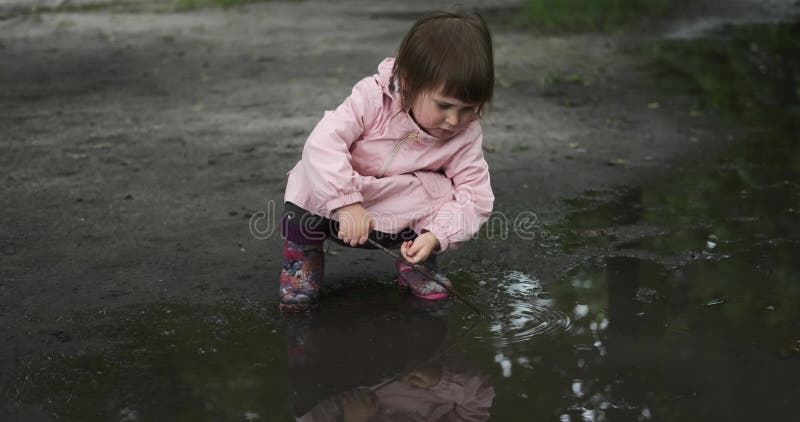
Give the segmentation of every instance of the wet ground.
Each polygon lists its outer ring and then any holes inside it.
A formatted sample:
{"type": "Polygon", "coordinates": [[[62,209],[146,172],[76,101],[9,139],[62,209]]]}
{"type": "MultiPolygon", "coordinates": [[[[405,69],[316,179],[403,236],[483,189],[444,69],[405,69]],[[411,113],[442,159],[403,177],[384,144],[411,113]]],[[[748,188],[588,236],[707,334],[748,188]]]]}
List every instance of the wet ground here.
{"type": "Polygon", "coordinates": [[[34,14],[0,21],[0,97],[3,171],[0,305],[3,420],[290,420],[295,416],[378,410],[385,419],[446,413],[492,420],[794,420],[793,400],[800,386],[800,153],[799,132],[800,32],[795,24],[721,26],[697,39],[666,24],[663,34],[627,35],[535,35],[496,23],[499,71],[497,100],[485,127],[498,211],[477,240],[442,258],[442,268],[484,316],[455,299],[430,305],[394,287],[391,260],[379,253],[330,248],[324,306],[314,315],[286,318],[275,310],[278,240],[269,231],[287,170],[296,160],[304,137],[324,107],[333,106],[357,79],[390,52],[415,13],[430,6],[411,2],[406,11],[379,1],[348,9],[311,1],[180,12],[128,10],[34,14]],[[418,388],[427,379],[443,380],[430,388],[418,388]],[[319,47],[336,38],[335,50],[319,47]],[[300,32],[293,28],[301,20],[309,26],[300,32]],[[375,42],[365,49],[363,32],[375,42]]]}

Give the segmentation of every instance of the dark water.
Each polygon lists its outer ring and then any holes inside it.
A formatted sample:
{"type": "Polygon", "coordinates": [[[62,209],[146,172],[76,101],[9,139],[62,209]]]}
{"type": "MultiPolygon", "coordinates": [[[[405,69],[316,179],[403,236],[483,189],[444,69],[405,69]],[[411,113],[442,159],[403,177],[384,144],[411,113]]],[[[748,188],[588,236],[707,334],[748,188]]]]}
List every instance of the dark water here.
{"type": "Polygon", "coordinates": [[[794,401],[800,396],[800,105],[800,31],[796,25],[729,28],[707,39],[660,44],[653,52],[651,71],[664,87],[698,95],[697,113],[717,109],[748,128],[742,140],[712,159],[675,164],[665,175],[633,185],[594,191],[568,201],[569,215],[551,230],[551,246],[587,259],[556,280],[543,281],[513,269],[460,272],[453,279],[487,313],[484,319],[456,300],[432,305],[398,293],[387,283],[337,291],[326,297],[324,309],[310,317],[282,319],[275,310],[258,303],[229,303],[211,306],[155,305],[105,314],[92,311],[74,317],[86,332],[72,334],[88,342],[89,348],[21,364],[15,385],[5,391],[14,401],[42,406],[48,413],[66,420],[287,420],[314,412],[334,411],[347,401],[350,411],[377,396],[384,419],[452,412],[478,419],[506,420],[617,421],[800,420],[794,401]],[[404,376],[411,373],[451,382],[431,389],[412,388],[404,376]],[[355,390],[360,393],[336,400],[338,393],[355,390]]]}
{"type": "Polygon", "coordinates": [[[16,395],[25,402],[43,404],[49,413],[65,420],[127,421],[146,420],[245,420],[244,415],[249,413],[287,415],[288,394],[284,388],[276,388],[286,382],[286,347],[274,317],[251,304],[230,303],[213,306],[191,306],[167,304],[131,308],[117,313],[90,312],[75,316],[75,325],[83,327],[83,331],[71,333],[73,338],[89,344],[88,350],[51,356],[24,364],[14,387],[16,395]]]}

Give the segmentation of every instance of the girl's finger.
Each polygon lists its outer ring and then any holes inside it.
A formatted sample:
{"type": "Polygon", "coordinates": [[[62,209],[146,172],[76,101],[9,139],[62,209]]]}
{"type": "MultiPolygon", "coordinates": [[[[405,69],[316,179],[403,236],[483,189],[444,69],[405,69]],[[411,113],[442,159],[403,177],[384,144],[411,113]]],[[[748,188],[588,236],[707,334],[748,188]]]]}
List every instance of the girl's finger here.
{"type": "Polygon", "coordinates": [[[420,249],[415,255],[416,259],[417,259],[418,263],[421,262],[425,261],[428,257],[430,252],[428,247],[426,246],[420,249]]]}
{"type": "Polygon", "coordinates": [[[421,248],[420,253],[421,251],[421,255],[425,255],[423,256],[425,257],[429,256],[432,251],[432,246],[430,245],[426,245],[425,247],[421,248]]]}

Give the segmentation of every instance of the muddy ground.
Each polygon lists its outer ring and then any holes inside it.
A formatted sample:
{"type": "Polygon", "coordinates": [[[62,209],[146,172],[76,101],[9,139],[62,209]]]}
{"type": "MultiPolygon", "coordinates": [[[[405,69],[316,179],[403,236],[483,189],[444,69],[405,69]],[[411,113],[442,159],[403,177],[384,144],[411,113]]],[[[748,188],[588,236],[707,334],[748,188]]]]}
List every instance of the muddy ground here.
{"type": "MultiPolygon", "coordinates": [[[[286,172],[298,160],[304,140],[324,110],[337,106],[357,80],[373,72],[382,58],[391,56],[404,32],[418,13],[450,2],[322,1],[256,3],[225,9],[203,9],[173,12],[150,2],[115,3],[108,7],[46,10],[61,3],[41,1],[35,14],[15,1],[0,1],[0,203],[0,333],[0,384],[7,399],[15,369],[39,354],[80,351],[86,344],[70,336],[75,312],[104,312],[129,305],[163,302],[200,304],[243,299],[274,309],[281,242],[277,236],[254,236],[250,223],[269,233],[280,207],[286,172]]],[[[542,35],[503,24],[518,2],[502,1],[486,11],[496,36],[497,98],[484,125],[486,150],[496,196],[496,210],[511,221],[523,212],[536,214],[536,239],[487,237],[446,255],[442,266],[450,271],[499,266],[523,271],[545,281],[582,260],[542,242],[543,231],[569,210],[562,200],[586,191],[639,183],[680,169],[681,162],[712,154],[741,136],[737,124],[709,111],[696,112],[694,99],[659,92],[637,56],[625,53],[632,45],[652,43],[665,36],[686,36],[728,19],[771,19],[795,7],[789,2],[760,3],[761,10],[702,3],[672,18],[625,34],[542,35]]],[[[392,261],[379,253],[334,247],[328,260],[327,279],[332,286],[347,285],[350,280],[391,279],[392,261]]],[[[1,408],[10,415],[20,410],[7,401],[1,408]]]]}

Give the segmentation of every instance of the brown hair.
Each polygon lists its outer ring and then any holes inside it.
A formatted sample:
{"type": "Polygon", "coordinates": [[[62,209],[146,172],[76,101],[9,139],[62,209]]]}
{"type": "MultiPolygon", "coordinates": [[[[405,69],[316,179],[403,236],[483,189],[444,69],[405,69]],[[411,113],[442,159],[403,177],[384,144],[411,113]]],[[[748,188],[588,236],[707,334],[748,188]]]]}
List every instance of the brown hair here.
{"type": "Polygon", "coordinates": [[[470,104],[479,104],[479,111],[483,111],[484,106],[493,98],[494,74],[492,37],[485,20],[478,14],[473,12],[465,13],[436,11],[424,15],[417,20],[402,41],[394,64],[392,78],[393,84],[399,84],[403,107],[408,110],[420,94],[442,87],[442,94],[470,104]]]}

